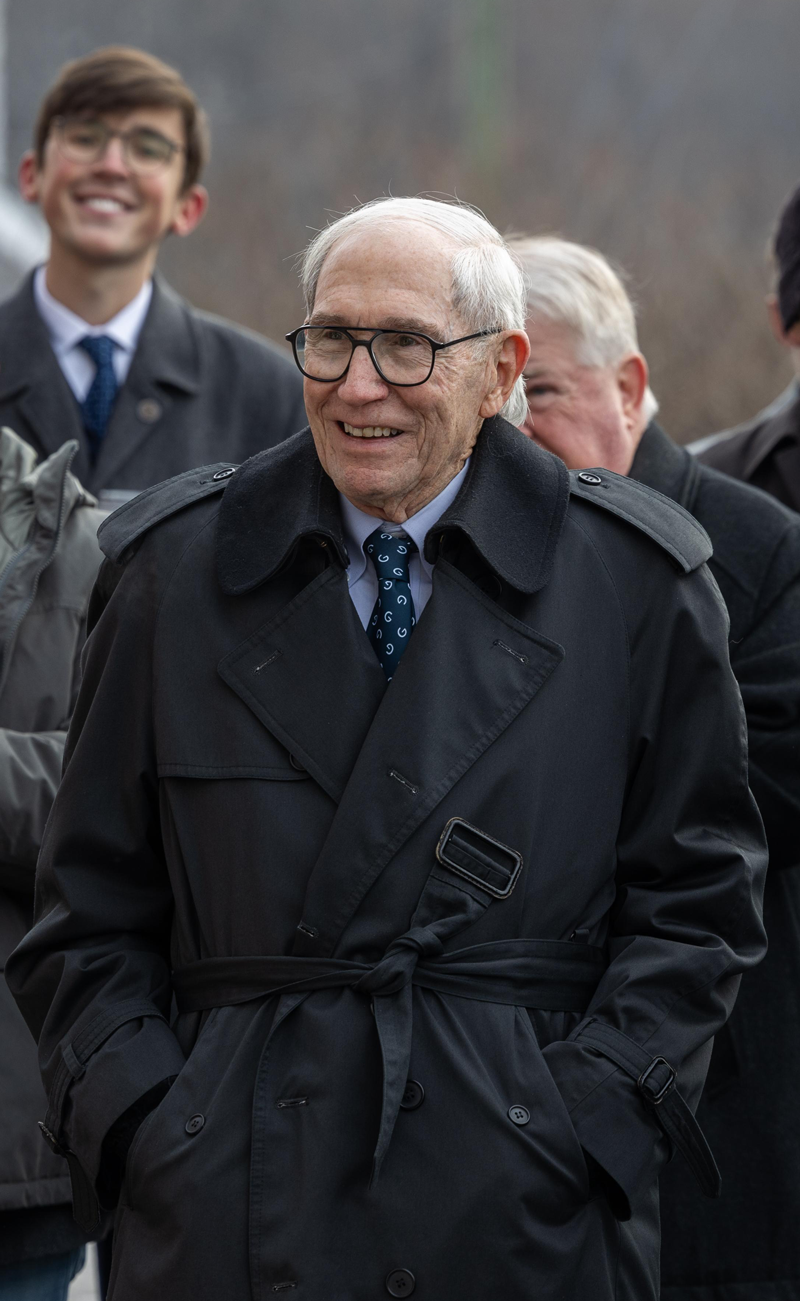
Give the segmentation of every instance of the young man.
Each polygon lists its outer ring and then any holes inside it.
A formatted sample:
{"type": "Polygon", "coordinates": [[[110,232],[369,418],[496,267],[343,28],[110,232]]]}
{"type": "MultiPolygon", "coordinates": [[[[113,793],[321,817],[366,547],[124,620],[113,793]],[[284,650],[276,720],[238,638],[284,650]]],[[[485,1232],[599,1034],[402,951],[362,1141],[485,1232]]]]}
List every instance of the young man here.
{"type": "Polygon", "coordinates": [[[731,1020],[717,1035],[705,1092],[697,1115],[722,1168],[722,1197],[716,1202],[701,1197],[676,1161],[661,1178],[662,1242],[662,1297],[667,1301],[726,1301],[732,1298],[800,1298],[800,1179],[800,1139],[795,1122],[795,1080],[800,1062],[797,986],[800,981],[800,882],[798,878],[800,805],[800,517],[756,489],[711,469],[674,444],[653,420],[658,406],[649,388],[646,361],[639,351],[634,310],[618,276],[598,252],[557,238],[533,238],[514,245],[528,281],[528,326],[531,354],[525,371],[529,411],[523,430],[541,446],[559,455],[573,471],[606,466],[677,502],[703,525],[715,550],[709,566],[729,610],[731,664],[742,692],[749,739],[749,780],[763,819],[771,855],[763,908],[770,948],[764,964],[745,981],[731,1020]]]}
{"type": "Polygon", "coordinates": [[[19,185],[26,200],[40,205],[51,231],[50,257],[0,309],[0,424],[10,424],[41,454],[49,454],[70,437],[79,441],[75,472],[94,493],[135,492],[198,465],[221,460],[237,462],[279,442],[305,424],[300,381],[289,358],[261,337],[194,310],[153,273],[160,245],[167,235],[188,236],[204,216],[209,196],[199,182],[208,151],[206,121],[194,95],[174,69],[142,51],[113,46],[65,65],[43,102],[36,125],[34,148],[22,157],[19,185]]]}

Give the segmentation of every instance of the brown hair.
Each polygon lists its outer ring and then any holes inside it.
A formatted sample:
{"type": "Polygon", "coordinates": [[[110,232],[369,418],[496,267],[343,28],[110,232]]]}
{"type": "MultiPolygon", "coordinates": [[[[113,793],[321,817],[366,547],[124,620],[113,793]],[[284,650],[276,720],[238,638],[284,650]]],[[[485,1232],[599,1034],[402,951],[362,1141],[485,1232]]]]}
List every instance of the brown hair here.
{"type": "Polygon", "coordinates": [[[199,178],[210,153],[207,119],[194,94],[174,68],[152,55],[131,47],[108,46],[64,65],[40,107],[35,127],[34,145],[38,166],[43,166],[44,150],[53,119],[60,116],[77,116],[108,113],[145,107],[176,108],[182,112],[185,134],[185,163],[183,190],[189,189],[199,178]]]}

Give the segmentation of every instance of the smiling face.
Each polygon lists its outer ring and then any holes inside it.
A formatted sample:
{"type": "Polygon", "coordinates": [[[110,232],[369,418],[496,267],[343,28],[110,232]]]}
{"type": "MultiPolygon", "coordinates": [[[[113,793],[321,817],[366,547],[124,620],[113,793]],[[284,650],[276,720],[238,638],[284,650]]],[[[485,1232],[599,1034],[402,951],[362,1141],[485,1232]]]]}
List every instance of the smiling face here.
{"type": "MultiPolygon", "coordinates": [[[[184,153],[178,150],[164,168],[150,175],[137,175],[127,164],[120,139],[112,138],[102,158],[85,164],[68,159],[61,151],[52,129],[47,139],[41,168],[32,153],[25,154],[20,169],[20,188],[26,200],[39,203],[51,231],[51,258],[65,257],[90,265],[116,265],[146,260],[152,267],[162,238],[171,230],[184,235],[197,224],[205,208],[205,193],[199,185],[183,191],[184,153]]],[[[183,118],[179,108],[142,108],[98,115],[112,130],[127,131],[134,127],[146,127],[183,146],[185,142],[183,118]]]]}
{"type": "Polygon", "coordinates": [[[639,353],[624,357],[617,365],[591,366],[582,364],[578,358],[575,335],[566,325],[540,319],[528,322],[526,327],[531,347],[530,357],[523,373],[529,409],[522,431],[535,442],[558,456],[572,469],[604,467],[623,475],[629,473],[637,446],[645,427],[644,400],[647,389],[647,365],[639,353]]]}
{"type": "MultiPolygon", "coordinates": [[[[346,377],[330,384],[305,379],[306,408],[320,461],[340,491],[360,509],[379,518],[402,522],[432,500],[461,469],[473,448],[484,419],[500,411],[523,364],[527,349],[523,333],[508,331],[478,345],[462,344],[438,354],[430,380],[416,387],[392,387],[378,375],[365,348],[356,348],[346,377]]],[[[451,306],[451,265],[456,246],[445,236],[415,221],[368,224],[344,237],[332,248],[322,267],[309,324],[346,326],[363,339],[372,328],[417,330],[440,342],[473,332],[451,306]]]]}

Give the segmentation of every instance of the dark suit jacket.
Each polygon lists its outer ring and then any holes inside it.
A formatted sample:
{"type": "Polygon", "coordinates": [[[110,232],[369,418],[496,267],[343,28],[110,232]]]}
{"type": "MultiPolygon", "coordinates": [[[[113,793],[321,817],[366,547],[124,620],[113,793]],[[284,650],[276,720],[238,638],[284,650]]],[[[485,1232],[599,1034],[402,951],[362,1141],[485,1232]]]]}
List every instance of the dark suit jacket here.
{"type": "Polygon", "coordinates": [[[668,496],[689,510],[708,532],[715,552],[709,564],[730,612],[730,660],[743,694],[750,745],[750,784],[762,814],[771,854],[764,900],[764,915],[770,947],[763,965],[745,977],[731,1019],[717,1036],[705,1091],[697,1115],[721,1168],[723,1188],[718,1202],[702,1197],[676,1160],[661,1176],[662,1244],[662,1298],[673,1301],[727,1301],[746,1287],[748,1301],[800,1297],[800,1182],[800,1133],[797,1126],[796,1081],[800,1066],[800,836],[800,518],[762,493],[703,465],[651,423],[640,444],[629,475],[668,496]]]}
{"type": "Polygon", "coordinates": [[[728,432],[703,440],[690,450],[696,451],[700,461],[708,466],[760,488],[796,511],[800,511],[800,394],[794,385],[786,401],[774,403],[752,420],[728,432]]]}
{"type": "Polygon", "coordinates": [[[155,279],[153,297],[126,382],[120,391],[96,465],[91,466],[78,404],[61,370],[34,301],[31,275],[14,296],[0,305],[0,424],[10,426],[45,458],[73,437],[81,445],[72,470],[92,494],[111,489],[139,490],[189,469],[225,459],[237,464],[259,451],[274,446],[305,425],[301,378],[290,357],[259,335],[193,309],[160,278],[155,279]]]}

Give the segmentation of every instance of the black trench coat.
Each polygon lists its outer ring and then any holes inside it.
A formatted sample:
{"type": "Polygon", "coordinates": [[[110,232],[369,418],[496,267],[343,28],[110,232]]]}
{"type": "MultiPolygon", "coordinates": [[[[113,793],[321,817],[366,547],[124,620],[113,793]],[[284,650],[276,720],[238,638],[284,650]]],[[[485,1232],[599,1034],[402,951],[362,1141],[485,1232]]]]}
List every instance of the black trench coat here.
{"type": "MultiPolygon", "coordinates": [[[[688,514],[645,487],[603,472],[587,484],[498,418],[483,428],[464,487],[425,545],[435,564],[433,594],[389,688],[349,599],[338,499],[305,432],[215,483],[212,468],[148,493],[108,522],[97,606],[106,606],[91,637],[66,770],[41,860],[37,924],[9,964],[9,982],[36,1036],[51,1100],[46,1126],[69,1154],[80,1214],[87,1216],[108,1127],[152,1087],[178,1076],[132,1140],[122,1191],[111,1287],[113,1301],[266,1299],[282,1292],[311,1301],[359,1301],[414,1294],[422,1301],[655,1298],[658,1291],[657,1175],[671,1151],[662,1124],[696,1142],[671,1076],[696,1107],[714,1033],[732,1008],[741,972],[764,953],[759,907],[765,862],[761,824],[748,790],[742,704],[727,660],[725,607],[705,564],[709,540],[688,514]],[[451,818],[471,823],[439,849],[451,818]],[[181,1012],[169,1026],[173,992],[181,1012]]],[[[708,1186],[714,1179],[698,1145],[696,1165],[708,1186]]]]}
{"type": "Polygon", "coordinates": [[[769,941],[768,957],[743,984],[733,1015],[716,1039],[698,1119],[719,1161],[724,1186],[719,1200],[703,1198],[685,1169],[675,1161],[661,1180],[662,1240],[662,1295],[670,1301],[732,1301],[744,1289],[748,1301],[799,1301],[800,1288],[800,1130],[797,1123],[797,1083],[800,1061],[800,517],[765,494],[701,464],[684,449],[676,446],[653,424],[641,440],[630,475],[673,498],[691,512],[709,533],[715,550],[710,565],[729,610],[731,662],[741,690],[748,723],[750,782],[764,822],[771,859],[764,897],[764,919],[769,941]]]}

